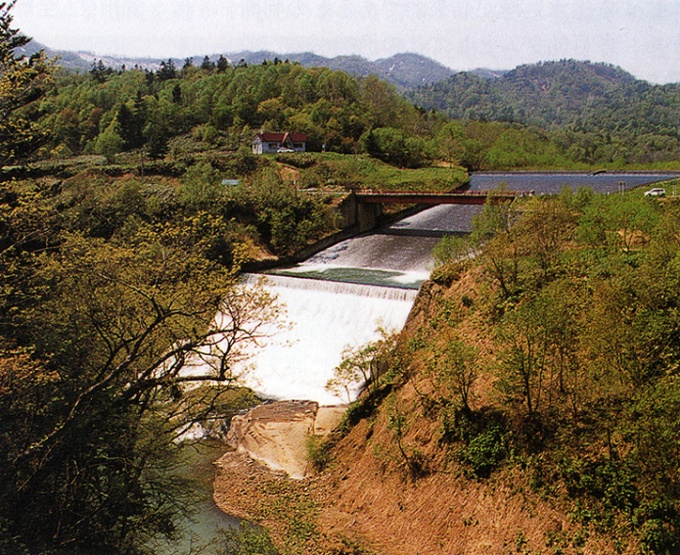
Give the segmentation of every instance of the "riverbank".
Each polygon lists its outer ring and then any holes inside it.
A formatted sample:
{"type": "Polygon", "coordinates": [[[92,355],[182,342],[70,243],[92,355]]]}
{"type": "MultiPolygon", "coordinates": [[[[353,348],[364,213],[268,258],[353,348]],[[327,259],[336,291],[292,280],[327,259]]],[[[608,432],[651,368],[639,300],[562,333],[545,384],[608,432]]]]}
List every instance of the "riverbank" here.
{"type": "MultiPolygon", "coordinates": [[[[224,511],[264,526],[282,549],[307,554],[449,555],[453,553],[472,555],[505,555],[516,552],[580,554],[610,554],[615,552],[612,544],[594,534],[590,537],[570,516],[569,507],[556,497],[545,496],[532,482],[532,474],[517,464],[499,470],[483,480],[469,476],[441,443],[441,420],[427,417],[425,399],[433,399],[433,384],[426,373],[414,373],[393,386],[388,402],[381,403],[357,422],[345,436],[337,438],[329,455],[330,461],[322,473],[294,481],[283,473],[274,471],[238,452],[227,453],[216,462],[214,497],[217,504],[224,511]],[[402,422],[402,428],[395,428],[395,422],[402,422]]],[[[401,345],[407,345],[436,314],[440,302],[452,307],[465,295],[471,303],[481,303],[476,276],[467,275],[449,288],[430,283],[425,285],[401,334],[401,345]]],[[[488,402],[489,381],[479,380],[471,393],[480,407],[488,402]]],[[[470,341],[483,343],[476,329],[469,327],[470,341]]]]}

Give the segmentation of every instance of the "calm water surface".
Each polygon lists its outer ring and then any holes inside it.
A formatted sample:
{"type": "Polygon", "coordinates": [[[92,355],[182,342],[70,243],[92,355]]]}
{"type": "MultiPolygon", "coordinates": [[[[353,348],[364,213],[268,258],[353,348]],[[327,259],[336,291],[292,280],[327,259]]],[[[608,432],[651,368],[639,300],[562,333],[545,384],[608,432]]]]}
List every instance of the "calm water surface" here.
{"type": "Polygon", "coordinates": [[[650,185],[657,182],[680,177],[680,173],[669,172],[665,173],[640,173],[636,172],[606,173],[595,175],[584,173],[471,173],[470,190],[491,190],[504,181],[513,190],[532,190],[540,194],[558,194],[564,187],[568,187],[575,191],[580,187],[589,187],[598,193],[610,193],[619,191],[619,183],[623,183],[626,190],[645,185],[650,185]]]}

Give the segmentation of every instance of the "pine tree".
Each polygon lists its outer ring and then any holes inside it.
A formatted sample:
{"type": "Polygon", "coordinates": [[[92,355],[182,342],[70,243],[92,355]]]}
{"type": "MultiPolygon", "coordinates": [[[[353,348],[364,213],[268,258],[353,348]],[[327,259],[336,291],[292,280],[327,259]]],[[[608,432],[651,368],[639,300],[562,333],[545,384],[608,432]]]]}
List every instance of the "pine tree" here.
{"type": "Polygon", "coordinates": [[[201,69],[206,71],[209,72],[213,72],[215,69],[215,63],[210,60],[209,56],[206,55],[203,60],[201,65],[201,69]]]}
{"type": "Polygon", "coordinates": [[[45,142],[46,137],[38,131],[31,119],[31,114],[26,108],[43,95],[51,74],[52,65],[46,60],[43,50],[29,57],[19,55],[17,51],[28,44],[31,40],[12,27],[13,18],[11,12],[16,0],[8,3],[4,2],[0,3],[0,165],[28,156],[45,142]]]}
{"type": "Polygon", "coordinates": [[[131,150],[142,147],[143,142],[143,137],[142,132],[144,125],[141,114],[136,110],[131,110],[124,102],[120,107],[117,114],[117,118],[120,129],[121,136],[124,142],[123,147],[124,150],[131,150]]]}
{"type": "Polygon", "coordinates": [[[160,66],[157,72],[157,77],[160,82],[176,78],[177,76],[175,65],[171,58],[167,62],[163,61],[160,64],[160,66]]]}
{"type": "Polygon", "coordinates": [[[221,73],[225,73],[229,66],[229,63],[227,59],[222,55],[221,54],[217,62],[217,71],[221,73]]]}

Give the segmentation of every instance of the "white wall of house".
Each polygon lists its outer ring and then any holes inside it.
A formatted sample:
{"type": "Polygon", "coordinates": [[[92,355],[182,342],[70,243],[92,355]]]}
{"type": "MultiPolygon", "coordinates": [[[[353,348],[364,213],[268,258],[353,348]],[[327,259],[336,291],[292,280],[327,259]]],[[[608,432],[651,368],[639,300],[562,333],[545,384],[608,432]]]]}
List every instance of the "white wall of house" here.
{"type": "Polygon", "coordinates": [[[284,148],[293,150],[296,152],[306,152],[306,142],[294,142],[289,139],[284,142],[278,141],[264,141],[257,135],[252,144],[253,154],[259,154],[276,153],[279,149],[284,148]]]}

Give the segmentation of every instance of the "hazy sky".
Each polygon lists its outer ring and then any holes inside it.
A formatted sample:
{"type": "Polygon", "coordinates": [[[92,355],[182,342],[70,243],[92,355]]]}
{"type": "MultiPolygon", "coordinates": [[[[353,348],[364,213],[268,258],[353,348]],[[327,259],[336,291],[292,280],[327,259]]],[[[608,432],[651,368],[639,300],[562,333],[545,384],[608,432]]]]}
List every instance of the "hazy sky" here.
{"type": "Polygon", "coordinates": [[[19,0],[13,11],[15,27],[52,49],[86,50],[99,55],[109,54],[166,58],[263,49],[284,53],[311,51],[321,55],[358,54],[373,60],[401,52],[416,52],[432,58],[457,71],[476,68],[509,69],[523,63],[570,58],[616,64],[640,78],[656,83],[680,82],[680,0],[335,0],[44,0],[19,0]]]}

